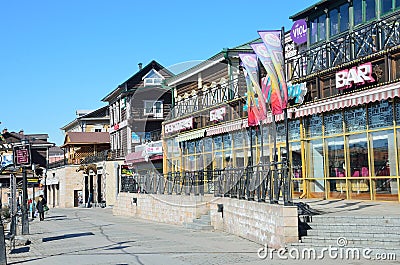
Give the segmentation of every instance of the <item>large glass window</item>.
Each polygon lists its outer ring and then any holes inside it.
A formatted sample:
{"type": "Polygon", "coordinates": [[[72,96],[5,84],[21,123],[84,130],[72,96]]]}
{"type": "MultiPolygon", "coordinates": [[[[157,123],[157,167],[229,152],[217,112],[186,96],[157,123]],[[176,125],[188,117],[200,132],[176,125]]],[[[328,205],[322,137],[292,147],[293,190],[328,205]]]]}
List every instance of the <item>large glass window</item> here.
{"type": "Polygon", "coordinates": [[[308,175],[307,173],[308,178],[323,178],[324,176],[324,162],[323,147],[322,140],[320,139],[318,140],[313,140],[308,142],[307,155],[307,160],[308,162],[307,169],[308,175]]]}
{"type": "Polygon", "coordinates": [[[400,8],[400,0],[396,0],[395,6],[396,10],[398,8],[400,8]]]}
{"type": "Polygon", "coordinates": [[[370,172],[369,168],[368,159],[368,144],[367,137],[365,133],[361,134],[352,135],[348,136],[349,158],[350,165],[349,166],[350,173],[349,176],[356,177],[368,177],[370,172]]]}
{"type": "Polygon", "coordinates": [[[320,16],[311,21],[311,43],[315,43],[326,39],[326,15],[324,14],[320,16]]]}
{"type": "Polygon", "coordinates": [[[394,140],[394,136],[393,131],[389,130],[387,131],[383,131],[375,132],[371,134],[372,138],[372,142],[371,146],[373,151],[373,161],[375,176],[396,176],[396,158],[394,140]]]}
{"type": "Polygon", "coordinates": [[[376,16],[376,5],[375,0],[354,0],[353,3],[354,24],[355,25],[374,19],[376,16]]]}
{"type": "Polygon", "coordinates": [[[327,146],[328,150],[328,157],[327,162],[329,166],[329,173],[328,177],[334,178],[339,177],[345,177],[345,166],[344,145],[344,141],[343,137],[336,137],[334,138],[327,138],[326,141],[327,146]]]}
{"type": "Polygon", "coordinates": [[[305,123],[306,137],[313,137],[322,136],[322,116],[317,114],[316,114],[314,115],[313,115],[304,119],[305,123]]]}
{"type": "Polygon", "coordinates": [[[289,140],[300,140],[300,120],[298,119],[296,120],[291,120],[288,122],[289,130],[289,140]]]}
{"type": "Polygon", "coordinates": [[[325,134],[326,136],[331,135],[339,134],[343,133],[343,116],[341,112],[337,112],[335,113],[331,113],[324,115],[324,128],[325,134]]]}

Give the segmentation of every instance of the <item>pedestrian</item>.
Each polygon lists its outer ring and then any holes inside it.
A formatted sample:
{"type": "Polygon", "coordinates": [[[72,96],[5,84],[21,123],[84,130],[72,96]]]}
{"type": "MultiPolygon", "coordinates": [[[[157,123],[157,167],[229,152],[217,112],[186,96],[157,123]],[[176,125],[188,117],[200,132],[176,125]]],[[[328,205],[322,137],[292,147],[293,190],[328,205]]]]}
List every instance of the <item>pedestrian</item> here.
{"type": "Polygon", "coordinates": [[[47,202],[45,198],[44,199],[43,195],[40,195],[38,201],[38,203],[36,205],[37,211],[38,209],[40,221],[43,221],[44,219],[44,215],[45,209],[47,206],[47,202]]]}

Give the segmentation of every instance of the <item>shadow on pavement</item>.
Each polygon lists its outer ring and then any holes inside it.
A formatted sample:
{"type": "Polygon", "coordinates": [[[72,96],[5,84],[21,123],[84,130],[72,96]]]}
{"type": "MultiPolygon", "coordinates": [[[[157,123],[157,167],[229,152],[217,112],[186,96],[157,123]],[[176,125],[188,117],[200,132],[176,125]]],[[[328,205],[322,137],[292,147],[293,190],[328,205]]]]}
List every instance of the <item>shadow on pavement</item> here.
{"type": "Polygon", "coordinates": [[[43,237],[42,242],[46,242],[58,240],[61,240],[69,238],[74,238],[78,237],[94,235],[92,232],[83,232],[85,233],[80,233],[66,234],[58,236],[44,238],[43,237]]]}
{"type": "Polygon", "coordinates": [[[10,254],[18,254],[25,253],[30,251],[30,247],[29,246],[25,246],[23,247],[17,248],[10,251],[10,254]]]}

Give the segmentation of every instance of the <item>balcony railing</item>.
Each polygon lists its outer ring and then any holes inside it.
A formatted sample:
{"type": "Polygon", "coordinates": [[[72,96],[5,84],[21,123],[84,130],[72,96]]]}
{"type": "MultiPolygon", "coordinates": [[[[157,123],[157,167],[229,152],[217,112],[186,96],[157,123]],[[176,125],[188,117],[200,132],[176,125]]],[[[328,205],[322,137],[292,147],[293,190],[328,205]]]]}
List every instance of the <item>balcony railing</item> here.
{"type": "Polygon", "coordinates": [[[337,36],[327,41],[313,47],[297,55],[286,60],[287,69],[289,69],[288,78],[290,80],[302,78],[308,75],[358,59],[392,47],[400,45],[400,11],[382,20],[375,21],[365,25],[358,27],[354,30],[337,36]]]}
{"type": "Polygon", "coordinates": [[[210,87],[207,91],[199,90],[197,94],[181,100],[175,103],[174,107],[170,112],[170,116],[166,119],[174,119],[181,116],[195,112],[197,112],[222,103],[243,97],[246,89],[245,81],[239,78],[231,81],[227,81],[223,83],[217,84],[213,87],[210,87]]]}

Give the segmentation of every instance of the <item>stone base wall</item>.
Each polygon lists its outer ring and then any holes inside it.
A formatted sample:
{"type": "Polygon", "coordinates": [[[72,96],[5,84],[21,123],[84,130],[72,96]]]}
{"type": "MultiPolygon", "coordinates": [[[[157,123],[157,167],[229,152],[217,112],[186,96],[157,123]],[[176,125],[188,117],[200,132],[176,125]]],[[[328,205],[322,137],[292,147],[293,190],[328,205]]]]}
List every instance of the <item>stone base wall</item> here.
{"type": "Polygon", "coordinates": [[[119,193],[116,203],[113,208],[113,213],[116,215],[125,215],[158,222],[180,225],[186,222],[191,222],[196,218],[208,213],[210,206],[210,201],[214,199],[213,195],[197,196],[174,195],[125,193],[119,193]],[[133,198],[137,198],[137,204],[133,202],[133,198]]]}
{"type": "Polygon", "coordinates": [[[267,244],[269,247],[276,248],[284,247],[288,243],[298,242],[298,218],[296,206],[287,206],[272,204],[226,198],[219,198],[218,200],[214,200],[210,205],[211,222],[215,229],[225,231],[262,244],[267,244]],[[218,212],[218,204],[223,205],[223,212],[218,212]]]}
{"type": "Polygon", "coordinates": [[[284,247],[288,243],[298,242],[298,222],[297,207],[279,205],[227,198],[217,198],[212,195],[202,196],[138,194],[132,193],[119,193],[116,204],[113,209],[114,215],[125,215],[158,222],[181,225],[186,222],[189,223],[204,214],[210,213],[212,226],[217,230],[223,231],[263,244],[267,244],[269,247],[276,248],[284,247]],[[218,204],[223,205],[223,212],[218,212],[218,204]],[[133,198],[137,198],[137,205],[133,202],[133,198]]]}

